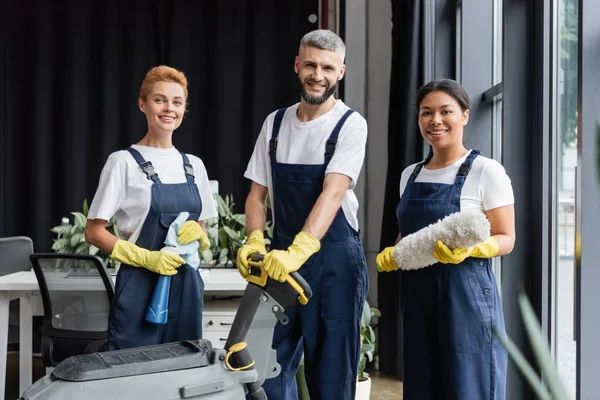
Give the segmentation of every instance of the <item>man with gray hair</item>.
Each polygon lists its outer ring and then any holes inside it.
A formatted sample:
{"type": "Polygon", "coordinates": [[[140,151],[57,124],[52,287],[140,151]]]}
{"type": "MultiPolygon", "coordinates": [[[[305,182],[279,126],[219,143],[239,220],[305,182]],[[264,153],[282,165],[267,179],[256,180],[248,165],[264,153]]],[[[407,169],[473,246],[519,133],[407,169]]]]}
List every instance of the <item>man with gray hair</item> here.
{"type": "Polygon", "coordinates": [[[237,266],[243,276],[248,275],[248,256],[252,253],[264,253],[264,268],[271,278],[284,281],[290,272],[298,271],[312,287],[313,295],[308,304],[286,310],[288,325],[276,325],[273,341],[281,371],[278,377],[266,381],[264,387],[269,399],[297,399],[295,376],[303,353],[307,381],[311,399],[354,399],[360,344],[359,322],[368,287],[366,263],[360,242],[357,216],[358,202],[353,190],[364,160],[367,131],[366,120],[333,96],[345,72],[345,45],[339,36],[328,30],[315,30],[302,37],[294,66],[300,85],[300,102],[272,113],[265,120],[244,176],[253,181],[245,206],[248,241],[237,253],[237,266]],[[274,223],[274,235],[270,253],[266,254],[263,231],[266,219],[267,195],[270,199],[274,223]]]}

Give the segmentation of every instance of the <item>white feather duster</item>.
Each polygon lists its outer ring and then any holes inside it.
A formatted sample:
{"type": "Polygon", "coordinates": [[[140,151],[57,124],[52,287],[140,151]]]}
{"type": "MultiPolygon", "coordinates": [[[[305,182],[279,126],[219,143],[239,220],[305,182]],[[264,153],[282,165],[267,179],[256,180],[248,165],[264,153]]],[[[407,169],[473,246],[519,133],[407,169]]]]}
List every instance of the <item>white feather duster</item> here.
{"type": "Polygon", "coordinates": [[[451,249],[458,248],[470,248],[488,239],[490,235],[490,224],[483,212],[476,210],[469,210],[462,212],[458,212],[447,216],[441,220],[401,239],[394,248],[393,257],[401,270],[414,270],[432,265],[438,262],[433,255],[436,242],[440,240],[451,249]]]}

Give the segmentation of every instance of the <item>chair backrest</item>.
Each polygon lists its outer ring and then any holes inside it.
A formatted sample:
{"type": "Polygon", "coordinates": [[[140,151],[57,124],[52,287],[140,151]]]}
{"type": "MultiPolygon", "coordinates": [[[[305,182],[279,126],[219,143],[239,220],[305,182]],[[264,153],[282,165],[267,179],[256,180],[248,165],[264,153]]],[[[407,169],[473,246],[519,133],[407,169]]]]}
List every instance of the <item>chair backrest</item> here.
{"type": "MultiPolygon", "coordinates": [[[[29,257],[33,252],[33,242],[29,237],[21,236],[5,237],[0,238],[0,276],[7,275],[16,272],[25,271],[29,271],[31,268],[29,257]]],[[[15,299],[10,302],[9,311],[8,351],[15,351],[18,349],[19,339],[19,321],[20,309],[19,300],[15,299]]]]}
{"type": "Polygon", "coordinates": [[[29,256],[39,284],[44,310],[44,319],[42,327],[42,352],[46,366],[53,366],[69,356],[97,351],[99,347],[92,344],[100,344],[108,338],[108,316],[111,302],[114,296],[114,286],[109,274],[101,259],[96,256],[80,254],[46,253],[48,254],[35,253],[29,256]]]}
{"type": "Polygon", "coordinates": [[[6,237],[0,238],[0,276],[2,276],[21,271],[29,271],[31,268],[29,257],[33,252],[33,245],[32,241],[29,237],[21,236],[17,236],[13,237],[6,237]]]}

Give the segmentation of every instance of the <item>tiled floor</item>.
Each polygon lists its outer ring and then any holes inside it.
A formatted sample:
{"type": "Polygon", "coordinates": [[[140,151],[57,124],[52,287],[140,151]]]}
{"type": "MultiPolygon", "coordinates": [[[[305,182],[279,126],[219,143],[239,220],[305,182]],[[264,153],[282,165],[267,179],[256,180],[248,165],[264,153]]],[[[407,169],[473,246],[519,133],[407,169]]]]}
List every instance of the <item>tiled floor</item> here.
{"type": "Polygon", "coordinates": [[[378,372],[373,372],[369,374],[372,379],[372,384],[370,400],[400,400],[403,398],[402,393],[402,382],[395,378],[391,378],[381,374],[378,372]]]}

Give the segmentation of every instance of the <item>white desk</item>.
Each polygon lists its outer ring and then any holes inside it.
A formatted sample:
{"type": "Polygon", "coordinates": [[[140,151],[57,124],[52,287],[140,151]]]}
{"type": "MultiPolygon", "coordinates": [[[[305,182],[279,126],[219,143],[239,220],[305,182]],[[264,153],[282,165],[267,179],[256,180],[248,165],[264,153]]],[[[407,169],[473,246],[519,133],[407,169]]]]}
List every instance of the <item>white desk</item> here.
{"type": "MultiPolygon", "coordinates": [[[[0,277],[0,399],[4,398],[5,388],[8,335],[9,302],[14,299],[20,298],[20,330],[19,335],[20,347],[19,362],[20,366],[19,377],[19,384],[20,394],[32,384],[32,315],[43,315],[37,280],[33,271],[15,273],[0,277]]],[[[201,275],[205,284],[205,295],[241,295],[245,289],[247,282],[241,277],[236,269],[213,269],[209,270],[203,270],[201,275]]],[[[94,283],[94,279],[78,278],[65,278],[65,290],[84,290],[105,291],[104,286],[94,283]]],[[[52,288],[56,291],[56,285],[52,288]]]]}

